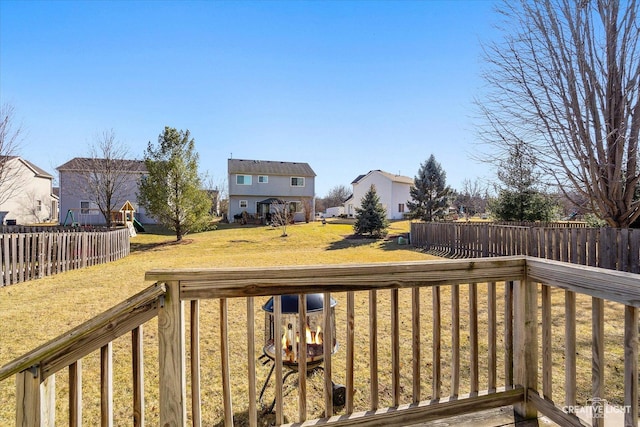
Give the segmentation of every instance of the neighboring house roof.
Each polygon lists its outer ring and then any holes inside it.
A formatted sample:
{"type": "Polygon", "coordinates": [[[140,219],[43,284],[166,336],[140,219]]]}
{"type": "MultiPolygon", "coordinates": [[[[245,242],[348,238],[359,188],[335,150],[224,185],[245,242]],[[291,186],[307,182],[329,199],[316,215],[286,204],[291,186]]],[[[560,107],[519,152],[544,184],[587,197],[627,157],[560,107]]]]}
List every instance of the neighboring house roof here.
{"type": "MultiPolygon", "coordinates": [[[[58,171],[72,171],[87,170],[87,162],[105,162],[108,160],[104,159],[84,158],[76,157],[56,168],[58,171]]],[[[134,172],[146,172],[146,167],[144,161],[140,160],[112,159],[115,162],[120,162],[123,170],[134,172]]]]}
{"type": "Polygon", "coordinates": [[[374,172],[376,172],[382,175],[387,178],[393,182],[403,183],[410,184],[414,184],[414,179],[406,176],[399,175],[393,174],[380,170],[371,170],[366,174],[360,175],[350,184],[356,184],[360,181],[365,177],[374,172]]]}
{"type": "Polygon", "coordinates": [[[21,158],[17,156],[0,156],[0,162],[6,162],[11,161],[15,159],[19,160],[21,162],[30,169],[31,169],[36,177],[40,177],[50,179],[55,178],[50,174],[41,168],[32,163],[25,159],[21,158]]]}
{"type": "Polygon", "coordinates": [[[256,174],[279,175],[305,176],[310,177],[317,176],[308,163],[298,162],[271,161],[259,160],[233,159],[228,159],[228,172],[231,174],[256,174]]]}

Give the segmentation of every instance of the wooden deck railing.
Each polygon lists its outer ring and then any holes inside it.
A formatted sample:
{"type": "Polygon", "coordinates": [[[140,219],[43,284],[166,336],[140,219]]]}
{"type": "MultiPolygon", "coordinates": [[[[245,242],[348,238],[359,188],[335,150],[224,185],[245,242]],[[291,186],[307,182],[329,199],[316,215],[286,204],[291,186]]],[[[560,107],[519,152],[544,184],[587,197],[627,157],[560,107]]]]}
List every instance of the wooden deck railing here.
{"type": "MultiPolygon", "coordinates": [[[[70,426],[82,425],[82,417],[98,407],[102,425],[113,425],[116,411],[121,418],[115,424],[152,425],[234,425],[234,418],[254,427],[263,414],[257,394],[264,376],[260,360],[263,337],[258,329],[261,313],[255,299],[273,295],[276,324],[280,314],[280,295],[318,293],[338,299],[336,322],[340,350],[325,362],[320,386],[309,387],[316,378],[299,375],[297,393],[285,387],[280,345],[276,339],[275,379],[268,391],[275,400],[275,422],[344,425],[405,425],[513,404],[517,415],[529,418],[541,413],[562,425],[585,425],[570,412],[602,398],[624,412],[624,425],[636,425],[638,418],[638,308],[640,304],[640,279],[638,275],[526,257],[509,257],[465,260],[303,267],[167,270],[148,271],[146,278],[157,283],[138,295],[0,369],[0,381],[16,376],[17,426],[50,426],[56,415],[68,417],[70,426]],[[82,360],[98,352],[98,395],[83,399],[82,360]],[[112,342],[131,333],[129,351],[117,351],[127,361],[115,370],[131,372],[125,386],[115,387],[113,353],[112,342]],[[333,381],[345,382],[345,407],[333,408],[333,381]],[[144,339],[154,342],[158,349],[143,351],[143,326],[157,317],[157,334],[147,327],[144,339]],[[55,388],[55,375],[67,368],[63,390],[55,388]]],[[[603,425],[598,411],[593,413],[592,425],[603,425]]],[[[329,310],[324,311],[324,326],[331,326],[329,310]]]]}

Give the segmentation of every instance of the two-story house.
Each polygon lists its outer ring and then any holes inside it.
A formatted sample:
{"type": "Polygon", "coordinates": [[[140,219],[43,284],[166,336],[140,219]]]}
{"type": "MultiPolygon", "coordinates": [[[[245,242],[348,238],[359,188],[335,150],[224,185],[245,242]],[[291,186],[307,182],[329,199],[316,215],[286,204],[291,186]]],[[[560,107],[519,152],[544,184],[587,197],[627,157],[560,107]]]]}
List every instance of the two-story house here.
{"type": "Polygon", "coordinates": [[[228,217],[232,222],[235,216],[242,215],[243,212],[257,218],[265,218],[274,202],[286,202],[294,216],[294,221],[303,221],[309,218],[314,219],[315,173],[308,163],[296,162],[232,159],[228,159],[229,206],[228,217]]]}
{"type": "Polygon", "coordinates": [[[74,158],[57,168],[59,173],[60,195],[60,224],[67,222],[71,211],[75,223],[82,225],[101,225],[106,223],[106,219],[98,207],[96,197],[104,197],[104,192],[94,189],[90,183],[92,175],[109,174],[115,182],[113,189],[111,207],[112,213],[117,213],[128,201],[134,209],[135,217],[140,223],[156,223],[137,202],[138,184],[143,175],[147,172],[144,161],[136,160],[113,160],[109,162],[103,159],[74,158]]]}
{"type": "Polygon", "coordinates": [[[366,174],[360,175],[352,182],[353,194],[345,201],[344,206],[346,215],[350,217],[355,217],[357,208],[361,207],[361,200],[373,184],[381,203],[387,212],[387,219],[403,219],[408,210],[406,203],[411,200],[410,191],[410,187],[415,183],[412,178],[405,176],[392,174],[381,170],[372,170],[366,174]]]}
{"type": "Polygon", "coordinates": [[[18,156],[0,156],[0,223],[4,222],[10,224],[26,224],[48,222],[57,219],[58,211],[58,198],[53,192],[53,176],[34,164],[18,156]]]}

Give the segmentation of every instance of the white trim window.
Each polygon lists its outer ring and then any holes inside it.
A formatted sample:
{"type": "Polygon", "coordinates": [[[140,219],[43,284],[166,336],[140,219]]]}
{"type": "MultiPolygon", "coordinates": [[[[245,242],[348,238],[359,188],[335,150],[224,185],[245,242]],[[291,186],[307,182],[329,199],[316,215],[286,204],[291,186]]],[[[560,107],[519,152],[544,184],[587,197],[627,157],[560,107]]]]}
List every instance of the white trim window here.
{"type": "Polygon", "coordinates": [[[268,179],[269,177],[265,175],[259,175],[258,178],[258,183],[268,183],[268,179]]]}
{"type": "Polygon", "coordinates": [[[96,215],[98,214],[97,209],[98,209],[96,204],[92,202],[88,201],[80,201],[80,214],[85,215],[96,215]]]}
{"type": "Polygon", "coordinates": [[[291,213],[295,213],[302,212],[302,203],[298,201],[293,201],[295,202],[290,202],[289,208],[291,213]]]}
{"type": "Polygon", "coordinates": [[[36,212],[41,212],[42,210],[42,200],[36,200],[36,212]]]}
{"type": "Polygon", "coordinates": [[[248,201],[246,200],[239,200],[239,207],[242,209],[246,209],[248,206],[248,201]]]}
{"type": "Polygon", "coordinates": [[[294,187],[304,187],[305,185],[305,181],[304,177],[291,177],[290,182],[291,186],[294,187]]]}
{"type": "Polygon", "coordinates": [[[239,185],[251,185],[252,183],[252,176],[250,175],[236,175],[236,184],[239,185]]]}

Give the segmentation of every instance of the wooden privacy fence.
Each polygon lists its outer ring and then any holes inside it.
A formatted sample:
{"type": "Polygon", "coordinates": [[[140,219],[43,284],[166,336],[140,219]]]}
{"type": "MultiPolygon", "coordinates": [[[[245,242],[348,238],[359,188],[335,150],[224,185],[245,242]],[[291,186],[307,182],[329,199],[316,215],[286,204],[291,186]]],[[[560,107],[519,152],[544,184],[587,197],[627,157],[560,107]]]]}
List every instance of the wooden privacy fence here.
{"type": "Polygon", "coordinates": [[[130,239],[129,230],[124,228],[107,231],[50,231],[18,233],[8,233],[0,234],[0,287],[40,278],[62,272],[117,260],[126,256],[130,253],[130,239]]]}
{"type": "Polygon", "coordinates": [[[410,239],[412,246],[424,248],[437,255],[453,258],[493,257],[498,256],[525,255],[554,260],[635,273],[640,273],[640,229],[619,229],[607,227],[599,228],[520,226],[488,224],[457,223],[412,223],[410,239]]]}

